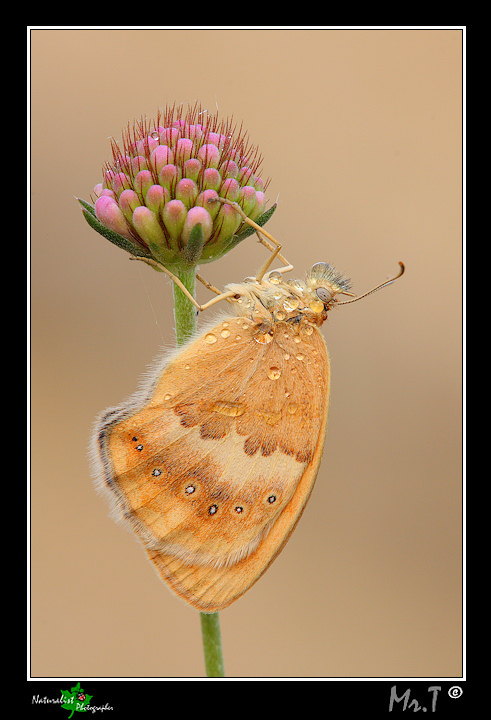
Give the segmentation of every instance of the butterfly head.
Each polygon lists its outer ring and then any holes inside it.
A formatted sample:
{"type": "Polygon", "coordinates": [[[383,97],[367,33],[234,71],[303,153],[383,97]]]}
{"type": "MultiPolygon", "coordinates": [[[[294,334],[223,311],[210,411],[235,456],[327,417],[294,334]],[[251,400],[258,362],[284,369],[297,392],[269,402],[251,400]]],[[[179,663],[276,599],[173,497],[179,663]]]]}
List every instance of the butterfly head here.
{"type": "Polygon", "coordinates": [[[324,303],[326,311],[332,307],[336,295],[342,293],[347,293],[351,286],[350,280],[339,272],[332,266],[327,263],[320,262],[315,264],[307,274],[305,282],[306,293],[314,300],[317,299],[324,303]]]}

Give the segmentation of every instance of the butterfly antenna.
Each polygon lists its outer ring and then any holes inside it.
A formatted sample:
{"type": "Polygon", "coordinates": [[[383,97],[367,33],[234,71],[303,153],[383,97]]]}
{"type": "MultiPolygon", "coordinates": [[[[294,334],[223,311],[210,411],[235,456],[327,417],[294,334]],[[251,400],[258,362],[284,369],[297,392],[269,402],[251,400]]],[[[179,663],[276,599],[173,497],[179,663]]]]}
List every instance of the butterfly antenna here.
{"type": "Polygon", "coordinates": [[[405,265],[401,262],[399,262],[400,268],[398,274],[386,281],[365,293],[361,295],[357,296],[350,300],[340,302],[336,301],[336,305],[342,305],[351,303],[361,299],[391,284],[400,277],[402,276],[405,270],[405,265]]]}

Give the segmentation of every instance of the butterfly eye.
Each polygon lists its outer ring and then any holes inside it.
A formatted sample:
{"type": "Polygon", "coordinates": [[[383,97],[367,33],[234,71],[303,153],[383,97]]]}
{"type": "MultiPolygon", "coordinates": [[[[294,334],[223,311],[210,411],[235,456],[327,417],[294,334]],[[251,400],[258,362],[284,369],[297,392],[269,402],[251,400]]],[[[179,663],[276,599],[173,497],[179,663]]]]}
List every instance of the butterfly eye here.
{"type": "Polygon", "coordinates": [[[332,299],[332,294],[324,287],[318,287],[315,292],[317,296],[321,301],[325,303],[329,303],[332,299]]]}
{"type": "Polygon", "coordinates": [[[318,287],[315,292],[316,292],[317,297],[324,303],[328,303],[332,300],[332,296],[331,294],[326,288],[322,287],[318,287]]]}

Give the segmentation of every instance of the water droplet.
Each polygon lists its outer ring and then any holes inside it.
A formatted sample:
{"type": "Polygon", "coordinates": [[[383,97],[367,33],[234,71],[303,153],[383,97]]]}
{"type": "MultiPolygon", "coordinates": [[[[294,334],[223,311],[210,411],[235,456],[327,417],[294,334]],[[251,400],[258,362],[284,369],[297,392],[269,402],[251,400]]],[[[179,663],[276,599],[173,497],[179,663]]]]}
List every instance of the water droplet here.
{"type": "Polygon", "coordinates": [[[280,310],[276,312],[275,311],[275,316],[278,321],[281,321],[285,319],[286,315],[286,314],[284,311],[280,310]]]}
{"type": "Polygon", "coordinates": [[[300,303],[299,299],[292,296],[290,296],[285,300],[283,301],[283,305],[284,309],[288,312],[290,312],[298,308],[300,303]]]}
{"type": "Polygon", "coordinates": [[[169,400],[171,399],[172,395],[170,393],[166,393],[164,396],[164,400],[168,401],[169,400]]]}
{"type": "Polygon", "coordinates": [[[297,334],[293,339],[296,344],[297,342],[297,344],[301,342],[301,339],[297,334]]]}
{"type": "Polygon", "coordinates": [[[298,409],[298,405],[294,403],[291,403],[287,405],[287,412],[290,414],[294,414],[296,413],[298,409]]]}
{"type": "Polygon", "coordinates": [[[296,359],[300,361],[304,360],[304,356],[305,357],[302,353],[298,353],[296,356],[296,359]]]}
{"type": "Polygon", "coordinates": [[[287,353],[284,354],[284,359],[287,360],[291,359],[290,358],[290,355],[287,353]]]}
{"type": "Polygon", "coordinates": [[[218,508],[216,504],[213,505],[209,507],[211,508],[208,509],[208,513],[211,515],[215,514],[217,512],[218,508]]]}
{"type": "Polygon", "coordinates": [[[151,138],[156,139],[158,139],[160,136],[158,131],[153,131],[151,134],[151,138]]]}
{"type": "Polygon", "coordinates": [[[309,306],[312,311],[317,314],[321,313],[324,309],[324,303],[319,300],[312,300],[309,306]]]}
{"type": "Polygon", "coordinates": [[[306,335],[312,335],[314,329],[312,325],[306,325],[304,329],[306,335]]]}
{"type": "Polygon", "coordinates": [[[291,279],[287,281],[287,284],[290,285],[296,289],[303,293],[305,290],[305,284],[300,280],[296,279],[291,279]]]}
{"type": "Polygon", "coordinates": [[[274,333],[272,329],[266,324],[260,324],[257,329],[254,335],[254,339],[257,343],[262,344],[269,344],[273,339],[274,333]]]}
{"type": "Polygon", "coordinates": [[[205,342],[208,344],[212,344],[216,342],[217,342],[217,337],[212,333],[208,333],[205,337],[205,342]]]}
{"type": "Polygon", "coordinates": [[[273,366],[269,368],[267,372],[268,376],[271,380],[275,380],[279,379],[281,375],[281,371],[278,367],[274,366],[273,366]]]}
{"type": "Polygon", "coordinates": [[[191,485],[185,488],[185,493],[189,495],[195,492],[195,487],[191,485]]]}
{"type": "Polygon", "coordinates": [[[221,336],[221,337],[225,338],[229,337],[231,333],[230,332],[228,329],[223,329],[220,334],[221,336]]]}
{"type": "Polygon", "coordinates": [[[225,415],[231,417],[237,417],[241,415],[245,412],[245,407],[241,403],[222,401],[217,401],[212,404],[211,408],[214,412],[225,415]]]}
{"type": "Polygon", "coordinates": [[[272,284],[276,284],[277,285],[281,283],[283,278],[282,277],[281,273],[277,271],[272,271],[269,275],[269,280],[272,284]]]}

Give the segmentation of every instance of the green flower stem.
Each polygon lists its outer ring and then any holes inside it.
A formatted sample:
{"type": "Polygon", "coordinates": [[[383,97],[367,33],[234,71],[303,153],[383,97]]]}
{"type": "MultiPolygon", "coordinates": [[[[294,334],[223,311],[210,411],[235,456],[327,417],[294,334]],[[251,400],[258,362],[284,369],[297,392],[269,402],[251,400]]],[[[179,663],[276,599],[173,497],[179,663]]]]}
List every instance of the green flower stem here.
{"type": "MultiPolygon", "coordinates": [[[[208,677],[224,677],[224,666],[222,650],[219,617],[218,613],[207,614],[200,613],[206,673],[208,677]]],[[[183,344],[196,332],[196,309],[178,286],[173,282],[174,298],[174,310],[176,333],[176,340],[178,347],[183,344]]],[[[175,273],[189,292],[195,297],[195,277],[196,271],[195,267],[185,268],[180,267],[174,270],[175,273]]]]}
{"type": "MultiPolygon", "coordinates": [[[[197,324],[196,308],[177,285],[173,282],[174,300],[174,311],[176,334],[176,341],[178,347],[185,343],[195,332],[197,324]]],[[[176,275],[194,298],[195,296],[195,285],[196,269],[194,266],[189,268],[181,267],[174,269],[176,275]]]]}
{"type": "Polygon", "coordinates": [[[225,677],[224,666],[219,619],[219,614],[217,612],[212,614],[200,613],[205,661],[205,665],[207,677],[225,677]]]}

